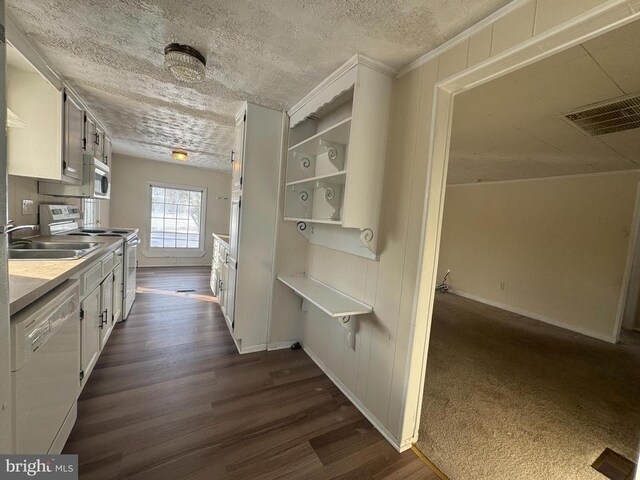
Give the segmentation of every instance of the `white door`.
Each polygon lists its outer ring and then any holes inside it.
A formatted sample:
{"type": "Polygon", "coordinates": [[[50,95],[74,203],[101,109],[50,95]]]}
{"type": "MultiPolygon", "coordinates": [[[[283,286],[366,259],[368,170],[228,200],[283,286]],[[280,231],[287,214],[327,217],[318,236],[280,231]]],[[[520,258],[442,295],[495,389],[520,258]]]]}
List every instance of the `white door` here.
{"type": "Polygon", "coordinates": [[[84,129],[84,112],[78,100],[68,92],[65,92],[64,99],[64,110],[65,114],[64,125],[64,152],[63,173],[67,176],[81,181],[83,177],[83,151],[84,129]]]}
{"type": "MultiPolygon", "coordinates": [[[[11,452],[13,448],[12,423],[12,406],[11,401],[12,395],[11,384],[9,314],[9,290],[7,270],[8,260],[7,234],[0,234],[0,285],[0,433],[0,452],[11,452]]],[[[7,166],[6,143],[6,132],[3,127],[0,131],[0,225],[6,225],[8,221],[7,214],[8,199],[7,194],[7,166]]],[[[6,121],[5,75],[6,55],[6,45],[2,41],[0,49],[0,104],[0,124],[5,125],[6,121]]],[[[0,0],[0,23],[4,32],[4,0],[0,0]]]]}
{"type": "Polygon", "coordinates": [[[229,246],[230,248],[229,253],[230,257],[236,261],[238,261],[238,248],[240,231],[241,203],[242,198],[239,192],[232,193],[230,217],[229,240],[229,246]]]}

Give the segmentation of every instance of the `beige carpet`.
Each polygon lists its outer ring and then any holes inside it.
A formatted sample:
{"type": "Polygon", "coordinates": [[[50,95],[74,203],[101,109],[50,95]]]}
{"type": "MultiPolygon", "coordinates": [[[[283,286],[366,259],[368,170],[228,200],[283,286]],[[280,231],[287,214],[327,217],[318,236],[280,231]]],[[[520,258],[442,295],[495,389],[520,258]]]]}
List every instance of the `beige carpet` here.
{"type": "Polygon", "coordinates": [[[438,294],[434,314],[418,448],[453,480],[607,480],[590,466],[607,446],[632,460],[637,460],[640,423],[640,342],[636,334],[626,335],[622,343],[615,346],[451,294],[438,294]]]}

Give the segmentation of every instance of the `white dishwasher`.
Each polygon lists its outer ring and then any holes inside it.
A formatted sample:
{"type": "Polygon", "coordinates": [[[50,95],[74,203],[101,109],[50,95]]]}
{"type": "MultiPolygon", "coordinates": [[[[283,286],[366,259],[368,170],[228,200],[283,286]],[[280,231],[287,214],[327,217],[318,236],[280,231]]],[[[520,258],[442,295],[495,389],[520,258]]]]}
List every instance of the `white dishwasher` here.
{"type": "Polygon", "coordinates": [[[77,417],[76,402],[79,391],[80,344],[79,288],[77,280],[69,280],[13,316],[11,322],[13,402],[14,453],[25,454],[59,454],[77,417]]]}

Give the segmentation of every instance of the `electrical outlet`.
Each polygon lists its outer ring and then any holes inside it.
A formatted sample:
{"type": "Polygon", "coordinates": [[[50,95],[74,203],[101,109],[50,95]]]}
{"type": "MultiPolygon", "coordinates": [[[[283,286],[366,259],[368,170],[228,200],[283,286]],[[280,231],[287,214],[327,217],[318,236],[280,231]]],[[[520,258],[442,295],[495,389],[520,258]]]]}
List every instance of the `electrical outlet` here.
{"type": "Polygon", "coordinates": [[[35,212],[34,205],[34,201],[29,199],[23,199],[22,202],[22,215],[33,215],[35,212]]]}
{"type": "Polygon", "coordinates": [[[504,291],[506,286],[505,282],[499,282],[499,287],[500,291],[504,291]]]}

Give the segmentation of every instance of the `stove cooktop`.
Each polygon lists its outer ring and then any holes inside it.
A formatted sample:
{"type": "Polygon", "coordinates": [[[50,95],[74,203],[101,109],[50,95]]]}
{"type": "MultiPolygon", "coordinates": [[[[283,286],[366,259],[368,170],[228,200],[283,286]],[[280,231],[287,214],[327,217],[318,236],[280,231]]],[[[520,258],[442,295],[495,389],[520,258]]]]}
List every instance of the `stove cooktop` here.
{"type": "Polygon", "coordinates": [[[80,230],[68,233],[68,235],[75,236],[97,236],[120,237],[125,237],[136,232],[132,229],[128,230],[122,229],[80,229],[80,230]]]}

